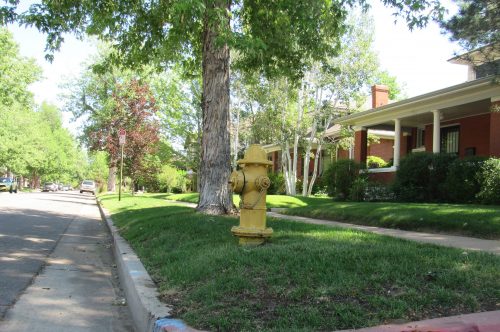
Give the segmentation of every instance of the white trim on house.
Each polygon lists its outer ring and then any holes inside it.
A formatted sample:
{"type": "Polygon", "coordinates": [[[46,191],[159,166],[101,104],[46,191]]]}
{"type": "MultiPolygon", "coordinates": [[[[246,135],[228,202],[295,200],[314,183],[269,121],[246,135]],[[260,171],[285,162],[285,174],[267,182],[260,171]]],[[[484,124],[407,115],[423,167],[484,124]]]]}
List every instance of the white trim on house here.
{"type": "Polygon", "coordinates": [[[370,168],[366,169],[366,173],[390,173],[395,172],[397,171],[397,167],[393,166],[392,167],[376,168],[370,168]]]}

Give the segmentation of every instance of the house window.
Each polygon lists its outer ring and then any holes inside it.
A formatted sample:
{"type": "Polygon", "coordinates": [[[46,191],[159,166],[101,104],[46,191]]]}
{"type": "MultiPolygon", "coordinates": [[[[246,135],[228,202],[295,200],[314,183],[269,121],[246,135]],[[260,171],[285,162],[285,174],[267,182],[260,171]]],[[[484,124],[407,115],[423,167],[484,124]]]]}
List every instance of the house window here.
{"type": "Polygon", "coordinates": [[[460,127],[458,126],[454,126],[450,127],[446,127],[441,129],[441,147],[440,151],[444,153],[451,153],[458,154],[459,150],[459,131],[460,127]]]}

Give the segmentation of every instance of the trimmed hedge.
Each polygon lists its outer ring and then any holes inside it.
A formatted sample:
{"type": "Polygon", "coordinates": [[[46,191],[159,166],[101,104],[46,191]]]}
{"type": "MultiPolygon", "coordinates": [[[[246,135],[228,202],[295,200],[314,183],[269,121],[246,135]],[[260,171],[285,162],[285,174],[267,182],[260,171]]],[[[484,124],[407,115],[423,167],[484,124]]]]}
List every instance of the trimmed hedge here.
{"type": "Polygon", "coordinates": [[[455,203],[472,203],[477,201],[476,197],[481,190],[481,182],[480,171],[486,159],[485,157],[470,157],[463,159],[457,159],[450,164],[444,187],[445,191],[445,199],[450,202],[455,203]]]}
{"type": "Polygon", "coordinates": [[[402,159],[396,174],[396,178],[392,187],[396,200],[408,202],[435,202],[468,203],[500,204],[500,159],[496,158],[472,157],[461,159],[449,154],[435,154],[423,152],[410,154],[402,159]]]}
{"type": "Polygon", "coordinates": [[[393,186],[393,190],[397,200],[411,202],[428,202],[445,201],[446,191],[443,185],[446,181],[449,165],[458,157],[448,154],[437,154],[422,152],[412,153],[401,159],[400,163],[393,186]]]}

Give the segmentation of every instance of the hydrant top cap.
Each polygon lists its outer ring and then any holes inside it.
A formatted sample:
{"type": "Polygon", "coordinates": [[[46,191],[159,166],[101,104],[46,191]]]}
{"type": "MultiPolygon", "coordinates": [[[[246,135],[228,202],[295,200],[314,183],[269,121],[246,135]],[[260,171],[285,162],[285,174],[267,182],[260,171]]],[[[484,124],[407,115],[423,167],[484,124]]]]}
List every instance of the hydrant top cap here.
{"type": "Polygon", "coordinates": [[[257,164],[272,165],[273,163],[267,159],[267,155],[264,149],[258,144],[252,144],[249,149],[245,152],[244,158],[237,161],[238,165],[245,164],[257,164]]]}

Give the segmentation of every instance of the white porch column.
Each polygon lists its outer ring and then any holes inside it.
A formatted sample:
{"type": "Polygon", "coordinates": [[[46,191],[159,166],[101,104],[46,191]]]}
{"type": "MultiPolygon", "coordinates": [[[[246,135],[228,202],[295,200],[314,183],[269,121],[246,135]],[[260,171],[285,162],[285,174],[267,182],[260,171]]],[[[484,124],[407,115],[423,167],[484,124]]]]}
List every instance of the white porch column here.
{"type": "Polygon", "coordinates": [[[441,115],[439,110],[433,110],[433,153],[440,153],[440,115],[441,115]]]}
{"type": "Polygon", "coordinates": [[[393,160],[393,164],[394,168],[399,166],[400,158],[401,138],[401,124],[400,119],[396,119],[394,120],[395,124],[394,143],[393,160]]]}

